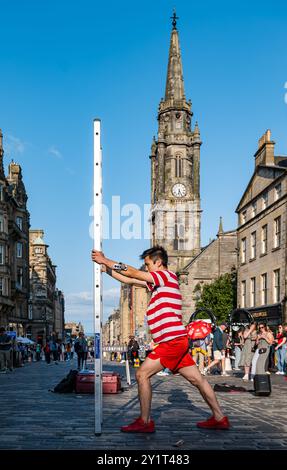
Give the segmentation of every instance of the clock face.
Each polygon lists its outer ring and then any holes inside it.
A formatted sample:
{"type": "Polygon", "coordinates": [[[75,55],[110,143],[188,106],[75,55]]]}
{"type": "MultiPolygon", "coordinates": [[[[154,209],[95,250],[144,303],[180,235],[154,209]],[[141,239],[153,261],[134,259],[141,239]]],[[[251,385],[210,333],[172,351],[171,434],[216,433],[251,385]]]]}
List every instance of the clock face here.
{"type": "Polygon", "coordinates": [[[178,183],[174,185],[172,189],[172,192],[174,196],[180,198],[180,197],[184,197],[186,194],[187,193],[186,188],[183,183],[178,183]]]}

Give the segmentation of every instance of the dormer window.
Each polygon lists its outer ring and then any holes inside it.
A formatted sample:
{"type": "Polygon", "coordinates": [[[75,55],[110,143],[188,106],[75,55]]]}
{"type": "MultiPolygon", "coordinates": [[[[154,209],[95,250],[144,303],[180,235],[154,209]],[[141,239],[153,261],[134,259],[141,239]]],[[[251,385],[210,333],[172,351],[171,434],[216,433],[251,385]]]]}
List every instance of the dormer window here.
{"type": "Polygon", "coordinates": [[[255,216],[257,212],[257,203],[255,200],[252,204],[252,217],[256,217],[255,216]]]}
{"type": "Polygon", "coordinates": [[[246,222],[247,218],[247,212],[246,210],[242,212],[241,215],[241,223],[244,224],[246,222]]]}
{"type": "Polygon", "coordinates": [[[34,251],[36,255],[37,254],[42,254],[43,253],[43,249],[40,247],[36,247],[34,251]]]}
{"type": "Polygon", "coordinates": [[[262,197],[262,209],[265,209],[267,207],[268,203],[268,192],[265,192],[262,197]]]}
{"type": "Polygon", "coordinates": [[[282,195],[282,188],[281,183],[280,183],[276,185],[275,188],[275,201],[279,199],[282,195]]]}

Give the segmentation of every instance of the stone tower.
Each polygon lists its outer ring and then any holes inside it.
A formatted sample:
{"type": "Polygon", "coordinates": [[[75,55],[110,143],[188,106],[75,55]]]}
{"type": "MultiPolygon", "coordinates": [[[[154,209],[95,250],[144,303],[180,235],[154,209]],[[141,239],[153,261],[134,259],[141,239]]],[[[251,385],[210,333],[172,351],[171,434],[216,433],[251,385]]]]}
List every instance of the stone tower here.
{"type": "Polygon", "coordinates": [[[167,249],[169,256],[169,268],[178,272],[195,256],[200,252],[200,223],[201,219],[200,198],[200,148],[201,144],[199,127],[196,123],[192,131],[192,105],[190,100],[186,101],[184,87],[182,63],[178,32],[176,25],[176,16],[174,13],[169,52],[165,97],[160,103],[158,113],[158,137],[153,139],[151,150],[151,231],[152,245],[159,244],[167,249]]]}

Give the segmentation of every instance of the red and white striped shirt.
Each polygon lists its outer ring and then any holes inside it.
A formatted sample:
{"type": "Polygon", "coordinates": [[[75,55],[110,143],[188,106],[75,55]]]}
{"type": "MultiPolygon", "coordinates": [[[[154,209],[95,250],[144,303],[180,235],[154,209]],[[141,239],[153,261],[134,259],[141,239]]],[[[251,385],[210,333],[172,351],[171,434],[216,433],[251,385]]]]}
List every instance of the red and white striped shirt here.
{"type": "Polygon", "coordinates": [[[153,293],[147,309],[147,322],[154,342],[159,343],[168,341],[187,334],[184,326],[182,322],[182,297],[179,288],[178,280],[176,274],[170,271],[167,270],[163,271],[150,272],[153,278],[153,283],[147,283],[147,287],[153,293]]]}

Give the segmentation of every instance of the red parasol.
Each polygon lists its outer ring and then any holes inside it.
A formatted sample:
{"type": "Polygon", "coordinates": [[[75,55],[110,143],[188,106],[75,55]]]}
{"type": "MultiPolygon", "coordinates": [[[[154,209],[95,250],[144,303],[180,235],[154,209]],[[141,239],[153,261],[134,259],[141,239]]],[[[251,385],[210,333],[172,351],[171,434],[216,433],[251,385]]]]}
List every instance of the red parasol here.
{"type": "Polygon", "coordinates": [[[212,332],[212,325],[210,321],[209,322],[204,320],[195,320],[188,324],[186,328],[188,337],[193,341],[197,340],[204,339],[212,332]]]}

